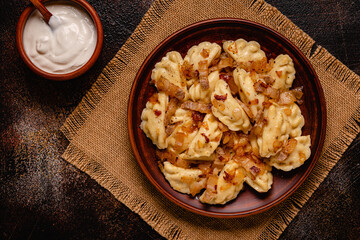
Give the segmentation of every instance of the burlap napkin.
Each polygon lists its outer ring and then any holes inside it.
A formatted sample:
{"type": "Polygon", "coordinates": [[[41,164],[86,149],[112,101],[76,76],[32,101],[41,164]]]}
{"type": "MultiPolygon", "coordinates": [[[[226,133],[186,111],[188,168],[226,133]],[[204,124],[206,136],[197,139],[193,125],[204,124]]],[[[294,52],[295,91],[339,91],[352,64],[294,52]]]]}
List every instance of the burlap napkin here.
{"type": "Polygon", "coordinates": [[[237,0],[218,1],[204,0],[200,1],[182,0],[174,1],[164,0],[154,2],[133,34],[103,71],[97,81],[65,123],[61,130],[71,142],[62,157],[88,174],[133,211],[137,213],[160,234],[171,239],[232,239],[238,237],[244,239],[262,239],[277,238],[333,167],[360,130],[356,121],[360,121],[360,77],[352,72],[320,46],[310,55],[314,40],[296,26],[276,9],[263,1],[237,0]],[[133,80],[139,68],[146,57],[163,39],[182,27],[201,20],[222,17],[244,18],[264,24],[283,34],[299,47],[310,60],[319,77],[325,93],[328,114],[326,139],[321,157],[311,175],[291,197],[277,207],[258,215],[240,219],[216,219],[200,216],[184,210],[164,198],[146,179],[134,158],[128,138],[127,127],[127,102],[133,80]]]}

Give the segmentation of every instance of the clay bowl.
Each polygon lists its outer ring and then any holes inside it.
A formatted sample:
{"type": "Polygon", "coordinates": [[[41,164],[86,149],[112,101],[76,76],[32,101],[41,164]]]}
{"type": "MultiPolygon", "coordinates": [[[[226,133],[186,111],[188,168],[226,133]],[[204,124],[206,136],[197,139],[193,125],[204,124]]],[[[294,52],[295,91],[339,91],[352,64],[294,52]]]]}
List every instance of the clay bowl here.
{"type": "Polygon", "coordinates": [[[163,195],[176,204],[188,210],[202,215],[225,218],[247,216],[264,211],[280,203],[292,194],[303,182],[311,172],[320,154],[324,141],[326,126],[326,110],[323,92],[317,76],[310,63],[298,48],[282,35],[262,25],[249,21],[237,19],[212,19],[193,24],[178,31],[167,38],[156,47],[145,60],[137,74],[132,87],[128,108],[128,127],[131,144],[136,158],[141,168],[149,180],[163,195]],[[214,42],[221,44],[222,40],[235,40],[239,38],[243,38],[248,41],[253,40],[258,41],[268,57],[274,58],[280,54],[287,54],[293,59],[296,71],[296,77],[293,87],[304,86],[304,103],[300,106],[306,122],[303,131],[303,135],[311,134],[311,156],[301,167],[289,172],[284,172],[273,169],[274,181],[272,188],[269,192],[261,194],[247,186],[241,191],[236,199],[222,206],[213,206],[200,203],[197,199],[173,190],[160,171],[158,167],[155,155],[155,147],[139,127],[141,120],[141,113],[149,97],[157,90],[149,84],[151,72],[157,62],[169,51],[175,50],[180,52],[183,58],[190,47],[204,41],[214,42]]]}
{"type": "Polygon", "coordinates": [[[72,79],[77,77],[83,74],[91,68],[98,58],[102,48],[103,40],[103,30],[102,25],[100,19],[98,15],[94,9],[89,3],[84,0],[67,0],[63,1],[59,0],[44,0],[41,2],[46,4],[52,2],[68,2],[79,6],[83,8],[89,15],[93,21],[95,25],[97,32],[97,41],[96,46],[94,52],[88,62],[78,69],[74,71],[69,73],[59,74],[50,73],[45,71],[41,69],[35,65],[33,63],[27,55],[24,48],[23,43],[23,32],[25,24],[28,18],[35,9],[35,7],[31,6],[27,7],[22,13],[19,19],[16,30],[16,44],[21,57],[26,64],[32,71],[41,76],[45,78],[58,81],[62,81],[72,79]]]}

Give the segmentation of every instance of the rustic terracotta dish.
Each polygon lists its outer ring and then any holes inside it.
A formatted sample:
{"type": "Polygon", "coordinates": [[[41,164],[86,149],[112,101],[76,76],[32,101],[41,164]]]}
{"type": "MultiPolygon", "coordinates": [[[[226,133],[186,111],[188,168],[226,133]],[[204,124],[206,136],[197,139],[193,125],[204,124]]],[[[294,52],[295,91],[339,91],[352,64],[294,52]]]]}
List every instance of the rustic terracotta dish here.
{"type": "Polygon", "coordinates": [[[41,76],[45,78],[58,81],[62,81],[72,79],[81,75],[91,68],[98,58],[101,51],[103,40],[103,30],[102,25],[100,19],[98,15],[94,9],[89,3],[84,0],[68,0],[64,1],[54,0],[43,0],[42,3],[55,2],[70,2],[78,5],[88,12],[94,23],[97,30],[97,40],[95,49],[93,54],[86,64],[80,68],[72,72],[63,74],[55,74],[47,72],[35,66],[27,55],[24,48],[23,43],[23,32],[25,24],[28,18],[35,9],[35,7],[31,6],[26,8],[21,15],[18,22],[16,30],[16,44],[21,57],[26,64],[32,71],[41,76]]]}
{"type": "Polygon", "coordinates": [[[262,212],[274,206],[287,198],[301,185],[313,168],[320,154],[324,141],[326,126],[326,112],[324,95],[317,76],[310,63],[297,47],[280,34],[262,25],[249,21],[237,19],[212,19],[190,25],[171,35],[155,48],[146,59],[137,74],[133,84],[128,105],[128,127],[131,145],[139,165],[152,184],[167,198],[182,207],[198,214],[215,217],[241,217],[262,212]],[[293,59],[296,72],[296,77],[293,87],[304,86],[304,103],[300,106],[306,122],[303,131],[303,135],[311,135],[311,156],[303,166],[289,172],[284,172],[273,169],[274,181],[272,188],[269,192],[261,194],[247,186],[241,191],[236,199],[222,206],[214,206],[202,204],[199,200],[173,190],[164,177],[158,167],[155,155],[155,147],[139,127],[141,122],[141,113],[148,99],[157,90],[149,84],[151,72],[157,62],[169,51],[175,50],[180,52],[183,58],[190,47],[204,41],[214,42],[221,44],[222,40],[235,40],[239,38],[243,38],[248,41],[253,40],[259,42],[262,48],[266,53],[268,58],[274,58],[280,54],[287,54],[293,59]]]}

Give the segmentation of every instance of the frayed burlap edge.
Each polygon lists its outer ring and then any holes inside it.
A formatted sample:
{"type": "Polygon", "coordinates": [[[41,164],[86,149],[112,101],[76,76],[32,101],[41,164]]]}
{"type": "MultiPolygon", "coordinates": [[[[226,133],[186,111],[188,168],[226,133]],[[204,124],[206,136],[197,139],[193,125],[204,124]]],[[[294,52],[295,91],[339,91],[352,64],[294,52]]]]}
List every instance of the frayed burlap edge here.
{"type": "MultiPolygon", "coordinates": [[[[154,2],[135,31],[109,64],[105,68],[99,78],[74,111],[67,119],[61,130],[67,138],[71,141],[93,110],[112,86],[117,78],[113,76],[114,72],[120,73],[125,69],[127,64],[136,53],[138,48],[144,41],[148,32],[153,28],[169,7],[173,1],[164,0],[154,2]]],[[[276,215],[258,238],[263,239],[273,239],[278,238],[287,226],[321,183],[359,132],[360,109],[351,117],[337,138],[322,155],[311,174],[298,190],[288,199],[284,202],[276,215]]],[[[91,176],[102,186],[110,191],[115,197],[137,213],[157,231],[162,235],[170,239],[188,239],[179,227],[166,221],[162,214],[148,206],[146,202],[133,194],[129,195],[125,186],[94,161],[81,150],[70,143],[62,157],[91,176]]],[[[261,16],[262,22],[283,34],[299,47],[312,63],[321,66],[339,79],[354,93],[358,94],[360,87],[360,78],[319,45],[311,56],[311,50],[315,43],[311,38],[276,9],[262,0],[249,2],[249,8],[261,16]]]]}
{"type": "Polygon", "coordinates": [[[83,171],[93,178],[98,183],[103,187],[111,192],[115,197],[117,199],[133,211],[138,214],[159,233],[163,236],[169,239],[190,239],[177,225],[170,221],[160,212],[155,210],[148,203],[128,189],[128,187],[112,175],[102,166],[92,159],[92,157],[85,154],[84,151],[70,143],[62,157],[79,169],[83,171]]]}

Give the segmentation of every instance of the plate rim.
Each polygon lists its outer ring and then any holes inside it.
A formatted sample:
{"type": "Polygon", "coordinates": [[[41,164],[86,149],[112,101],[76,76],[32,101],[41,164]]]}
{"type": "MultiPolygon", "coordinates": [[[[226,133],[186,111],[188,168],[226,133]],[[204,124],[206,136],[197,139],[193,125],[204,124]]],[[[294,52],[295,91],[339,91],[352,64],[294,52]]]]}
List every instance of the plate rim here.
{"type": "Polygon", "coordinates": [[[137,162],[139,164],[142,171],[150,182],[152,183],[159,192],[172,202],[181,207],[194,213],[209,217],[222,218],[237,218],[244,217],[261,213],[279,204],[291,196],[302,184],[308,177],[312,171],[321,154],[325,138],[327,119],[327,113],[324,93],[318,77],[315,70],[310,61],[296,45],[283,35],[271,28],[256,22],[239,18],[213,18],[190,24],[176,31],[168,36],[157,45],[147,56],[138,70],[133,82],[128,100],[127,115],[127,124],[130,143],[137,162]],[[200,27],[203,25],[220,23],[222,22],[250,25],[275,35],[285,41],[293,49],[306,64],[309,69],[309,71],[313,76],[316,88],[316,92],[319,96],[321,118],[319,144],[316,146],[315,153],[313,160],[299,180],[285,193],[272,201],[260,207],[246,211],[225,213],[216,213],[196,208],[176,198],[170,193],[161,187],[158,183],[152,176],[142,161],[148,161],[141,158],[135,139],[134,128],[135,127],[132,121],[133,115],[133,103],[135,98],[135,94],[139,81],[139,77],[150,59],[163,45],[170,41],[182,32],[189,31],[194,28],[200,27]]]}

